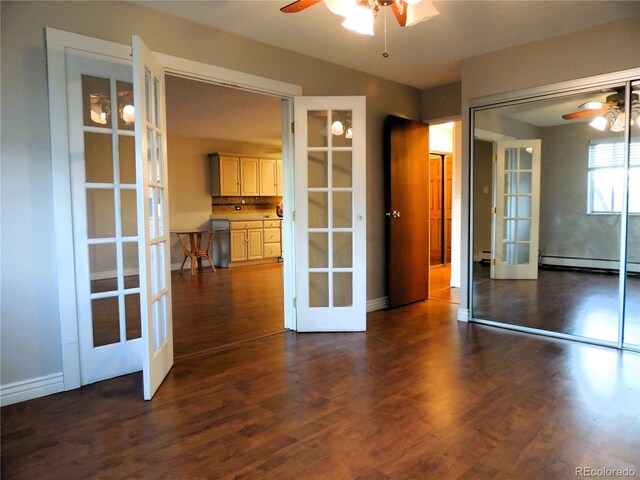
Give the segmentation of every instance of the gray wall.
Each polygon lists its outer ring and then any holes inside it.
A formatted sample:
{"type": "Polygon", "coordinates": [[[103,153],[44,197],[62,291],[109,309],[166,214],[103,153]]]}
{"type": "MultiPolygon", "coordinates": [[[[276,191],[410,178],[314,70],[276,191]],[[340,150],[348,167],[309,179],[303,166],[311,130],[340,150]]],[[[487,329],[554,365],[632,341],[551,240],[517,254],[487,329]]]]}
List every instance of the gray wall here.
{"type": "Polygon", "coordinates": [[[126,44],[130,43],[132,33],[140,35],[152,50],[302,86],[304,95],[367,95],[367,195],[368,229],[367,233],[368,300],[385,296],[384,247],[384,210],[382,140],[384,119],[390,114],[420,119],[420,94],[419,90],[213,29],[132,4],[117,2],[20,2],[1,1],[1,73],[2,111],[1,154],[2,218],[1,251],[2,272],[1,376],[3,385],[61,372],[61,360],[55,256],[56,248],[53,232],[52,185],[44,30],[45,26],[126,44]],[[30,254],[17,256],[18,244],[21,251],[30,254]]]}
{"type": "Polygon", "coordinates": [[[434,87],[427,89],[421,91],[421,113],[422,121],[427,122],[434,120],[458,119],[461,114],[461,92],[462,84],[460,82],[434,87]]]}
{"type": "MultiPolygon", "coordinates": [[[[470,102],[474,99],[572,80],[640,67],[640,16],[605,24],[573,33],[524,44],[464,60],[462,66],[462,110],[463,114],[462,181],[462,205],[469,205],[469,198],[470,126],[467,118],[470,102]]],[[[469,265],[469,209],[462,207],[462,270],[461,274],[462,286],[460,307],[462,316],[469,307],[469,273],[465,266],[469,265]]]]}
{"type": "MultiPolygon", "coordinates": [[[[612,260],[618,260],[620,253],[620,215],[587,215],[588,175],[588,149],[591,139],[604,138],[618,138],[623,141],[622,135],[609,132],[599,132],[585,123],[542,128],[540,137],[542,141],[541,173],[540,234],[540,248],[544,255],[612,260]]],[[[638,216],[630,216],[629,221],[629,243],[636,246],[640,240],[638,216]]],[[[638,262],[637,248],[631,248],[629,260],[638,262]]]]}

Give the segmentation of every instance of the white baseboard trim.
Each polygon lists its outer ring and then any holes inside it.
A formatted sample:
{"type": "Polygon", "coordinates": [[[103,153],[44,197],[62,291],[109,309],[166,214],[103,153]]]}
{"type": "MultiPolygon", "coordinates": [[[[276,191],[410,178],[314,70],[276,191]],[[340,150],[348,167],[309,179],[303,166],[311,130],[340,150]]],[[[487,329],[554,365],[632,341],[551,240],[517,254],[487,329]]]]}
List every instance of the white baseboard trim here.
{"type": "Polygon", "coordinates": [[[0,406],[5,406],[20,402],[29,400],[65,391],[64,390],[63,374],[61,372],[55,374],[44,376],[0,386],[0,406]]]}
{"type": "Polygon", "coordinates": [[[468,322],[471,318],[469,309],[463,308],[458,308],[457,320],[463,322],[468,322]]]}
{"type": "Polygon", "coordinates": [[[380,298],[369,300],[367,302],[366,310],[367,312],[371,312],[384,309],[387,308],[388,304],[388,297],[385,296],[380,298]]]}
{"type": "MultiPolygon", "coordinates": [[[[117,276],[117,271],[113,270],[115,271],[110,271],[94,272],[90,274],[90,280],[100,280],[116,278],[117,276]]],[[[124,269],[123,272],[125,277],[139,274],[139,269],[135,268],[131,268],[129,269],[124,269]]]]}
{"type": "MultiPolygon", "coordinates": [[[[543,265],[573,268],[580,268],[603,269],[618,270],[620,266],[619,262],[614,260],[599,259],[572,257],[567,257],[543,255],[542,260],[543,265]]],[[[628,263],[627,267],[628,271],[636,273],[640,272],[640,265],[635,263],[628,263]]]]}

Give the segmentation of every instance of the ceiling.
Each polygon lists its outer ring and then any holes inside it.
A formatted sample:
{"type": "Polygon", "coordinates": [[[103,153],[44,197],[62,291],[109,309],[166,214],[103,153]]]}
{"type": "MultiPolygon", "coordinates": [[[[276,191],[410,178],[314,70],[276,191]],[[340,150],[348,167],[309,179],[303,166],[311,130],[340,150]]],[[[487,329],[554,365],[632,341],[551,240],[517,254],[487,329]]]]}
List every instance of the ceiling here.
{"type": "Polygon", "coordinates": [[[189,138],[213,139],[267,146],[277,147],[281,146],[281,120],[282,116],[280,99],[270,96],[262,95],[228,87],[217,86],[203,82],[167,75],[166,80],[167,125],[169,134],[189,138]]]}
{"type": "Polygon", "coordinates": [[[331,14],[322,2],[296,14],[283,14],[278,9],[291,1],[139,1],[135,3],[225,31],[341,65],[421,89],[459,81],[461,77],[461,64],[463,59],[552,36],[564,34],[627,17],[640,15],[640,1],[437,1],[432,2],[441,14],[429,20],[405,29],[398,26],[390,14],[388,25],[388,58],[381,57],[384,49],[382,14],[376,21],[374,37],[360,35],[341,27],[342,17],[331,14]]]}

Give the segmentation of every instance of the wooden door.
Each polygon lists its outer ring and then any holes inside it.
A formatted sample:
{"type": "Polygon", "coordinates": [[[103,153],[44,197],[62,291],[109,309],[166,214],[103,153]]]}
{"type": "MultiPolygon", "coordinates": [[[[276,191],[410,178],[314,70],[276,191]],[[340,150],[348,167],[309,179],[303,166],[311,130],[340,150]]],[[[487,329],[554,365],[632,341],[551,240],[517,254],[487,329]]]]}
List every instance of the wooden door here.
{"type": "Polygon", "coordinates": [[[426,124],[389,115],[385,127],[386,208],[387,224],[387,287],[389,307],[394,307],[428,298],[429,250],[429,130],[426,124]]]}
{"type": "Polygon", "coordinates": [[[220,156],[219,162],[220,174],[220,196],[240,196],[240,157],[220,156]]]}
{"type": "Polygon", "coordinates": [[[240,194],[243,196],[259,196],[259,162],[258,158],[242,157],[240,159],[240,194]]]}
{"type": "Polygon", "coordinates": [[[429,199],[430,209],[429,213],[430,235],[430,240],[429,247],[431,264],[440,264],[443,260],[443,198],[443,178],[442,174],[443,166],[442,155],[430,155],[429,166],[429,199]]]}
{"type": "Polygon", "coordinates": [[[277,193],[277,164],[275,159],[260,159],[259,162],[259,194],[262,196],[275,196],[277,193]]]}

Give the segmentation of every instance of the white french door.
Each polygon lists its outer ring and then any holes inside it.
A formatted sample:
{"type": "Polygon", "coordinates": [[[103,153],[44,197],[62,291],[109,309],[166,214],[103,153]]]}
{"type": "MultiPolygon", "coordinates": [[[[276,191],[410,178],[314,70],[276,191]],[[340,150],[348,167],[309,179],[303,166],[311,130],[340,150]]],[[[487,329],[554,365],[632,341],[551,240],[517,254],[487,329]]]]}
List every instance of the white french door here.
{"type": "Polygon", "coordinates": [[[531,140],[510,140],[497,142],[497,156],[495,174],[495,204],[492,222],[494,242],[492,256],[491,279],[537,279],[538,275],[539,212],[540,190],[541,139],[531,140]]]}
{"type": "Polygon", "coordinates": [[[76,299],[78,318],[78,343],[80,358],[80,383],[84,385],[140,370],[142,366],[141,348],[140,291],[138,251],[139,234],[137,225],[135,152],[133,119],[129,114],[133,106],[132,64],[97,55],[69,50],[66,63],[71,188],[76,299]]]}
{"type": "Polygon", "coordinates": [[[135,131],[137,186],[138,228],[140,233],[139,254],[143,267],[140,272],[143,361],[143,376],[144,398],[150,400],[173,365],[172,307],[171,296],[168,179],[166,136],[165,83],[164,69],[138,36],[132,36],[134,98],[138,114],[135,131]]]}
{"type": "Polygon", "coordinates": [[[296,247],[296,294],[297,332],[328,331],[366,331],[366,220],[365,97],[296,97],[294,103],[295,135],[295,212],[294,223],[296,247]]]}

